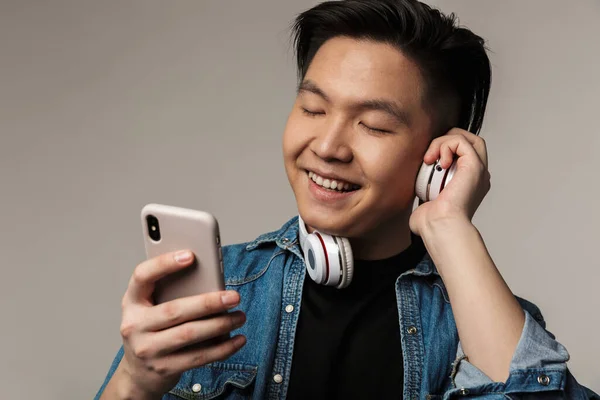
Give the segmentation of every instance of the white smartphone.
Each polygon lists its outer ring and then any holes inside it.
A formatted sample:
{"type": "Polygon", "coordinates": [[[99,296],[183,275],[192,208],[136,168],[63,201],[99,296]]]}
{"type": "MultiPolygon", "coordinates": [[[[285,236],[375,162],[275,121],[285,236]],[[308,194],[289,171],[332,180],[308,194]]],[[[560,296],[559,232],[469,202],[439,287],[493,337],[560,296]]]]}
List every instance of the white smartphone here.
{"type": "Polygon", "coordinates": [[[196,295],[225,289],[224,280],[222,254],[218,222],[214,216],[206,212],[158,204],[148,204],[142,208],[141,216],[146,254],[147,258],[152,258],[164,253],[185,249],[191,250],[196,258],[194,264],[182,270],[164,277],[157,282],[154,294],[154,304],[158,304],[178,298],[196,295]]]}

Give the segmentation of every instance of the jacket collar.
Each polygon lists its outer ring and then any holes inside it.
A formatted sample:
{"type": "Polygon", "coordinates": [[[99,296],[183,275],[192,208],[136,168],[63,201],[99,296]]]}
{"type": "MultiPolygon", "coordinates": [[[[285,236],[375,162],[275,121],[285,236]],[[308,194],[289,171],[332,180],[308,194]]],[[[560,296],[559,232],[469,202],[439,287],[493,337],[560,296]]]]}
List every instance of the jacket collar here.
{"type": "MultiPolygon", "coordinates": [[[[259,247],[264,244],[270,244],[275,243],[279,248],[290,251],[302,259],[303,255],[299,245],[299,231],[298,216],[294,216],[279,229],[275,231],[263,234],[245,246],[247,251],[251,251],[259,247]]],[[[432,274],[440,276],[437,269],[430,256],[429,253],[425,253],[423,259],[418,263],[414,269],[408,271],[407,274],[412,274],[418,276],[427,276],[432,274]]]]}

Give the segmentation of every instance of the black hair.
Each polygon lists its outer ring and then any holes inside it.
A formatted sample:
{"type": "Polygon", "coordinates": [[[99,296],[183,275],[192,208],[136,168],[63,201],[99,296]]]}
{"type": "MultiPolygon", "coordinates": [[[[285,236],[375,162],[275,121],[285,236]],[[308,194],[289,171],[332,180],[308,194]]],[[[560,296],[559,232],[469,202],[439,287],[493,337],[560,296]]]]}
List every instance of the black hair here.
{"type": "Polygon", "coordinates": [[[318,49],[329,39],[340,36],[386,43],[395,47],[418,65],[426,83],[427,89],[426,99],[433,111],[436,122],[434,136],[445,133],[445,129],[455,126],[478,134],[482,125],[491,83],[491,66],[486,51],[484,39],[465,28],[460,26],[454,13],[447,15],[416,0],[345,0],[341,1],[326,1],[298,15],[293,24],[292,32],[298,71],[298,78],[301,83],[318,49]]]}

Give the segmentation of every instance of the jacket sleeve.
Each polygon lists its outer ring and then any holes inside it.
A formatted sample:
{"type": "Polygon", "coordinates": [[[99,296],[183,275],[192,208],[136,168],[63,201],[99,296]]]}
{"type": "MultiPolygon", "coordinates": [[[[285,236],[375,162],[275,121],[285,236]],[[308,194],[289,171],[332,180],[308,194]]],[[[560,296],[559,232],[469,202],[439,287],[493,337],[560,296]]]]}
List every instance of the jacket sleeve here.
{"type": "Polygon", "coordinates": [[[553,399],[587,400],[589,399],[600,400],[598,395],[578,383],[568,369],[566,363],[569,359],[569,353],[563,345],[556,341],[554,335],[547,331],[545,322],[539,309],[533,304],[522,299],[518,299],[524,309],[525,317],[525,322],[521,336],[511,362],[509,370],[509,376],[505,383],[492,381],[488,376],[468,361],[459,342],[457,356],[452,369],[452,388],[444,395],[444,399],[477,397],[478,398],[496,398],[500,396],[512,399],[531,399],[548,400],[553,399]]]}
{"type": "Polygon", "coordinates": [[[124,349],[122,345],[116,355],[111,365],[102,385],[93,400],[99,400],[107,385],[110,380],[114,374],[124,354],[124,349]]]}

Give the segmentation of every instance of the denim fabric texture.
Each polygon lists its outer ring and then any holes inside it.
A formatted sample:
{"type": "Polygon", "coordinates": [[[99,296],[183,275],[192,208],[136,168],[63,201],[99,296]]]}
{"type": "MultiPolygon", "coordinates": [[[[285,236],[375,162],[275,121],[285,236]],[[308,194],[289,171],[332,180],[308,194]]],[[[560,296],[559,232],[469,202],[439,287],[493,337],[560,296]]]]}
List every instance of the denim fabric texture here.
{"type": "MultiPolygon", "coordinates": [[[[519,298],[526,317],[525,326],[511,363],[509,379],[504,383],[494,382],[469,362],[462,350],[446,289],[430,257],[426,254],[417,267],[399,276],[396,282],[397,303],[404,361],[404,399],[443,399],[464,398],[491,399],[600,399],[597,395],[578,384],[567,368],[568,352],[545,328],[545,323],[539,309],[531,303],[519,298]]],[[[295,333],[299,317],[303,285],[306,269],[298,241],[298,218],[294,217],[279,230],[262,235],[252,242],[223,247],[226,287],[240,292],[241,302],[237,309],[243,310],[248,318],[246,324],[231,334],[245,334],[248,343],[237,353],[224,362],[217,362],[185,372],[175,387],[163,397],[164,400],[237,399],[285,399],[288,387],[293,355],[295,333]]],[[[117,353],[106,378],[96,396],[97,400],[123,357],[123,347],[117,353]]],[[[385,370],[380,374],[385,380],[385,370]]]]}

